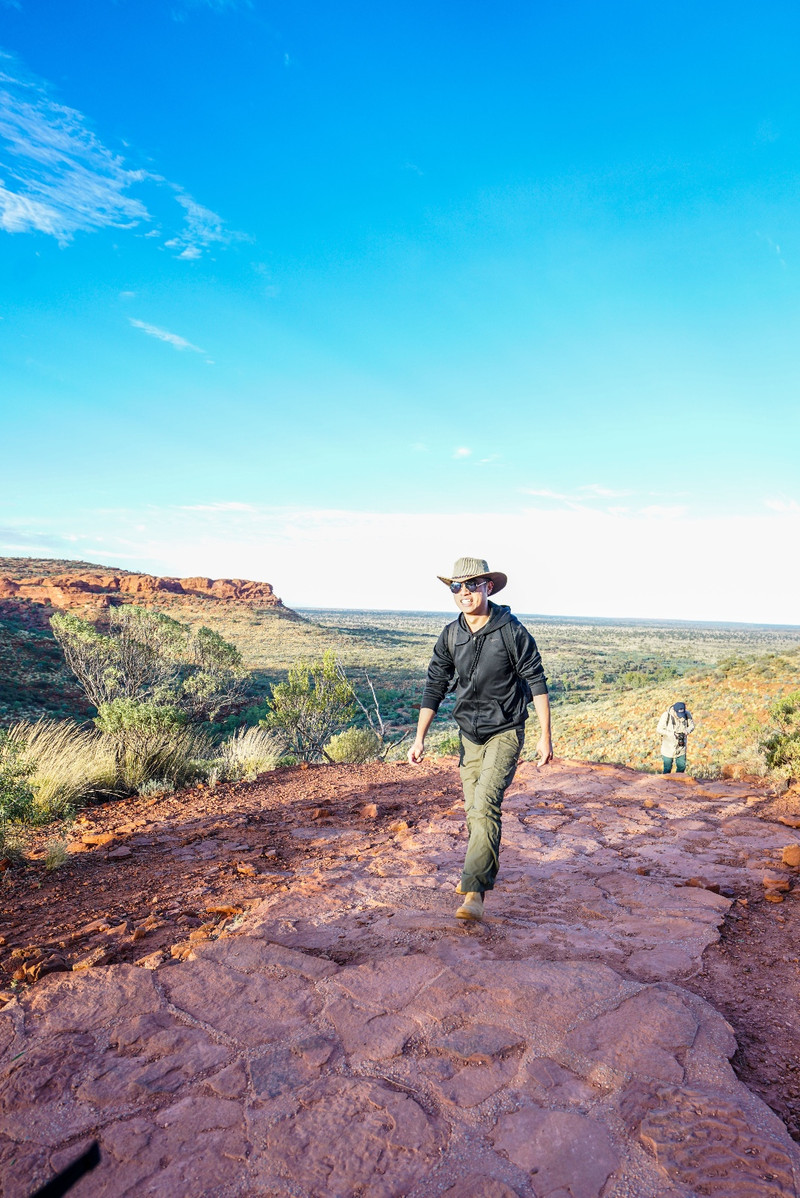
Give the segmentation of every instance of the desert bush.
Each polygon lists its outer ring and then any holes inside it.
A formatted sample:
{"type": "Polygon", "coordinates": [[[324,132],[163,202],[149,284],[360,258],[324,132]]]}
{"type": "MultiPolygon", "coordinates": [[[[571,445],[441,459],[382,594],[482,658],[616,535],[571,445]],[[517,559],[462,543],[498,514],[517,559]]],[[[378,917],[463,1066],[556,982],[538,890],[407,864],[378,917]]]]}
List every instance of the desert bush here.
{"type": "Polygon", "coordinates": [[[5,813],[4,809],[0,806],[0,859],[14,863],[24,862],[25,854],[24,842],[20,832],[19,824],[12,825],[5,813]]]}
{"type": "Polygon", "coordinates": [[[301,762],[317,761],[323,754],[323,747],[334,733],[342,728],[353,716],[355,707],[352,687],[341,672],[334,653],[330,650],[319,660],[309,663],[302,662],[289,669],[287,681],[276,685],[268,705],[268,716],[260,723],[275,733],[286,752],[301,762]]]}
{"type": "Polygon", "coordinates": [[[4,731],[0,731],[0,811],[5,818],[10,819],[23,818],[33,802],[33,793],[30,782],[30,777],[34,766],[23,758],[23,745],[4,731]]]}
{"type": "Polygon", "coordinates": [[[128,793],[139,791],[148,782],[155,779],[175,785],[185,784],[205,772],[205,763],[211,755],[211,747],[207,737],[189,725],[183,712],[169,705],[120,698],[101,705],[95,723],[113,750],[116,789],[128,793]]]}
{"type": "Polygon", "coordinates": [[[8,736],[17,748],[19,760],[29,769],[28,780],[32,796],[21,815],[28,823],[41,824],[68,817],[80,802],[93,795],[112,794],[115,789],[114,755],[109,745],[100,734],[67,721],[40,720],[34,724],[19,723],[10,729],[8,736]]]}
{"type": "Polygon", "coordinates": [[[432,749],[436,756],[458,756],[460,753],[460,739],[457,733],[447,733],[434,742],[432,749]]]}
{"type": "Polygon", "coordinates": [[[383,747],[380,737],[370,728],[351,727],[333,736],[325,746],[324,751],[326,758],[335,763],[361,764],[379,757],[383,747]]]}
{"type": "Polygon", "coordinates": [[[240,780],[253,781],[258,774],[274,769],[281,758],[281,748],[278,738],[264,727],[251,727],[241,729],[222,743],[221,750],[221,773],[225,779],[235,781],[240,780]]]}
{"type": "Polygon", "coordinates": [[[769,709],[769,717],[777,727],[763,740],[763,747],[768,768],[786,777],[800,777],[800,689],[777,700],[769,709]]]}
{"type": "Polygon", "coordinates": [[[124,605],[110,610],[108,633],[101,632],[93,625],[71,613],[58,613],[52,617],[51,627],[64,652],[67,662],[92,703],[98,708],[120,700],[175,707],[191,720],[213,718],[240,698],[245,673],[238,650],[212,630],[202,627],[196,631],[161,613],[131,605],[124,605]]]}
{"type": "Polygon", "coordinates": [[[142,797],[148,797],[161,794],[174,792],[175,788],[174,783],[162,778],[151,778],[139,785],[137,793],[142,797]]]}

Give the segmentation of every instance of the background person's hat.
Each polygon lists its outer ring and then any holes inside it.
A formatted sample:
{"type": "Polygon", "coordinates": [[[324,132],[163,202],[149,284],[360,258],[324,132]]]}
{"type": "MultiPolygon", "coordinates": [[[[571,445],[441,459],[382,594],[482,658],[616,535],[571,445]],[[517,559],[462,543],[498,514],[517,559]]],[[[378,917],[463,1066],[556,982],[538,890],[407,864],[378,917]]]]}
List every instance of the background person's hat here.
{"type": "Polygon", "coordinates": [[[454,563],[452,576],[436,576],[447,585],[453,582],[461,582],[476,578],[485,578],[493,583],[493,595],[505,587],[507,583],[507,575],[501,572],[489,570],[488,564],[485,560],[471,557],[461,557],[454,563]]]}

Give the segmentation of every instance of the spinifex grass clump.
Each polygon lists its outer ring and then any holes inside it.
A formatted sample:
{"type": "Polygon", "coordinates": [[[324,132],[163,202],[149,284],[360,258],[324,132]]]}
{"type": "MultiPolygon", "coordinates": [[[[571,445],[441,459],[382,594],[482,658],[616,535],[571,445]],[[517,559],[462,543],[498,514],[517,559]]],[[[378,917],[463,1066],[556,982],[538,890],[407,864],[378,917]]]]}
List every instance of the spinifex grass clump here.
{"type": "Polygon", "coordinates": [[[267,729],[259,727],[242,728],[222,744],[221,751],[221,774],[227,780],[236,781],[241,780],[252,781],[260,774],[274,769],[283,755],[281,746],[277,738],[267,729]]]}
{"type": "Polygon", "coordinates": [[[31,824],[44,824],[59,818],[68,818],[86,798],[113,794],[115,789],[114,757],[111,747],[100,733],[80,727],[69,721],[41,720],[33,724],[21,722],[8,731],[6,742],[12,745],[18,761],[25,769],[29,797],[10,809],[10,816],[31,824]]]}

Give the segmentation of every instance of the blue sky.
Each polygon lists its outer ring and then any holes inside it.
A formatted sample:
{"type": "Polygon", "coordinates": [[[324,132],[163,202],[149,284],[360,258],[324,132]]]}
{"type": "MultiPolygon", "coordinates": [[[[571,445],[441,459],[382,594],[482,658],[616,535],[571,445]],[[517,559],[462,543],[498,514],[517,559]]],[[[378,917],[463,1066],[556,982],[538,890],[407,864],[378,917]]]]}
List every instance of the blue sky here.
{"type": "Polygon", "coordinates": [[[161,573],[266,578],[290,604],[426,608],[447,606],[436,578],[462,553],[481,555],[513,577],[507,597],[521,611],[800,623],[800,336],[799,106],[795,64],[800,12],[794,4],[495,3],[296,3],[117,0],[0,0],[0,387],[3,478],[0,553],[76,557],[161,573]]]}

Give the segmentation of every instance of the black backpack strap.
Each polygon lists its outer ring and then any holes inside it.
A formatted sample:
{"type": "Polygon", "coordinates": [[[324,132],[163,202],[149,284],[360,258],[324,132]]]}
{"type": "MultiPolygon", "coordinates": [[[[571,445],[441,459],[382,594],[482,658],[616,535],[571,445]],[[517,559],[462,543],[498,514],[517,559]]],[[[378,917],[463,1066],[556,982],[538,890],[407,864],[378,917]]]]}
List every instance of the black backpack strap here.
{"type": "Polygon", "coordinates": [[[458,628],[458,620],[451,622],[448,626],[448,635],[447,639],[448,649],[451,657],[454,662],[456,639],[458,628]]]}
{"type": "Polygon", "coordinates": [[[500,629],[508,657],[513,670],[517,674],[519,657],[516,642],[509,623],[504,623],[500,629]]]}

